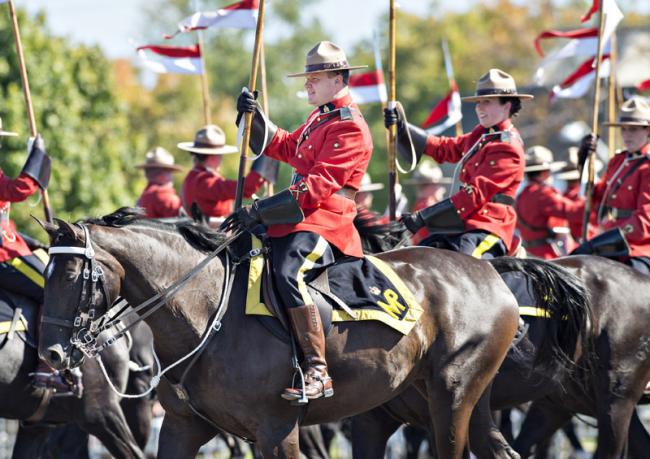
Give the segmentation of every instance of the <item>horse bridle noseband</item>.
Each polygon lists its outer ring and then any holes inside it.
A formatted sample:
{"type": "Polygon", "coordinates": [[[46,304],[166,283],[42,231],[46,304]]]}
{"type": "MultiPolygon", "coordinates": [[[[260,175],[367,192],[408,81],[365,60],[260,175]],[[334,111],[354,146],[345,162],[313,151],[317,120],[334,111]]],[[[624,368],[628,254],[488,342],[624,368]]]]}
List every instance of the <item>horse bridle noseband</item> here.
{"type": "MultiPolygon", "coordinates": [[[[128,303],[113,316],[109,316],[109,296],[106,287],[104,272],[96,260],[88,228],[82,224],[77,224],[84,232],[84,247],[68,246],[57,246],[49,248],[49,255],[68,255],[84,257],[82,276],[84,282],[74,321],[44,315],[41,323],[54,325],[73,329],[70,343],[86,356],[94,357],[113,344],[127,333],[129,329],[158,310],[213,259],[241,235],[241,231],[236,231],[192,269],[160,292],[130,310],[125,314],[136,314],[145,308],[149,308],[128,325],[122,325],[122,315],[128,307],[128,303]],[[101,317],[95,318],[96,307],[93,300],[98,283],[104,294],[106,311],[101,317]],[[97,345],[97,336],[102,332],[120,324],[120,331],[109,337],[102,345],[97,345]]],[[[229,252],[225,251],[227,271],[220,303],[208,330],[219,330],[221,326],[221,319],[225,313],[235,270],[230,270],[229,252]]]]}
{"type": "Polygon", "coordinates": [[[82,277],[83,281],[74,320],[65,319],[43,315],[42,324],[49,324],[72,329],[70,341],[73,346],[78,348],[86,355],[91,356],[96,341],[96,337],[102,330],[104,315],[99,318],[101,320],[95,320],[97,305],[94,304],[94,297],[99,285],[103,293],[107,311],[110,303],[103,270],[96,260],[88,229],[83,225],[79,225],[83,230],[85,238],[84,247],[64,246],[50,248],[48,252],[50,256],[57,255],[67,255],[80,256],[83,260],[82,277]]]}

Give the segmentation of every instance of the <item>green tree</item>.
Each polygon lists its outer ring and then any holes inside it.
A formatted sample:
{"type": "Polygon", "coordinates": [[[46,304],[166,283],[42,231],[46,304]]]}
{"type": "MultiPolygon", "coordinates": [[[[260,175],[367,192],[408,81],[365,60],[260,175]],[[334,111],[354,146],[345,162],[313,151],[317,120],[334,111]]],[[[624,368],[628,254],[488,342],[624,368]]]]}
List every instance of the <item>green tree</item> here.
{"type": "MultiPolygon", "coordinates": [[[[111,65],[98,48],[72,45],[67,39],[53,36],[47,27],[44,14],[32,18],[19,10],[19,18],[37,125],[46,142],[46,147],[53,159],[53,171],[49,191],[54,214],[63,218],[75,219],[84,216],[106,213],[121,205],[132,204],[137,196],[134,182],[135,172],[125,169],[133,153],[133,145],[130,139],[125,106],[117,100],[113,83],[111,65]]],[[[8,15],[0,15],[0,113],[6,126],[21,133],[19,137],[4,141],[0,165],[8,175],[15,176],[26,158],[25,146],[29,132],[13,38],[8,15]]],[[[41,217],[41,210],[22,204],[13,206],[13,216],[20,228],[34,230],[35,223],[29,216],[30,212],[41,217]]]]}

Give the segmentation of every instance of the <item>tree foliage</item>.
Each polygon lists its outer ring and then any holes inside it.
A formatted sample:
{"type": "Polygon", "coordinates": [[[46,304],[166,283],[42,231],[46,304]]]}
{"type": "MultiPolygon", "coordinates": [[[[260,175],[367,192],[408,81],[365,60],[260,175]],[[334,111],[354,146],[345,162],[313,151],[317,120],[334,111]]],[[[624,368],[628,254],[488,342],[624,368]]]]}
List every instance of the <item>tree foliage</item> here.
{"type": "MultiPolygon", "coordinates": [[[[60,217],[73,219],[88,215],[111,211],[120,203],[131,203],[135,194],[132,180],[134,173],[124,167],[130,163],[133,145],[130,138],[125,106],[118,101],[112,78],[111,64],[97,48],[72,45],[67,39],[53,36],[47,29],[44,15],[30,17],[20,12],[19,19],[38,130],[44,137],[47,149],[53,159],[53,172],[49,192],[54,213],[60,217]]],[[[29,131],[13,38],[8,15],[0,15],[0,114],[6,127],[19,132],[20,136],[3,140],[0,165],[7,175],[16,176],[26,157],[25,147],[29,131]]],[[[29,214],[42,215],[41,210],[23,204],[13,206],[13,215],[20,228],[34,228],[35,223],[29,218],[29,214]]]]}

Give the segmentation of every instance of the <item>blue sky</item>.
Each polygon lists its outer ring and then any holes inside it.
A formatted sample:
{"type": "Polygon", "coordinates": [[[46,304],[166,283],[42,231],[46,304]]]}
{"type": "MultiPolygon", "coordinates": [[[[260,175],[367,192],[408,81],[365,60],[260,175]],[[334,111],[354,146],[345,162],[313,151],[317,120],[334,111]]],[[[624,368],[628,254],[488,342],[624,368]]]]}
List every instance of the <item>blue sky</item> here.
{"type": "MultiPolygon", "coordinates": [[[[111,58],[134,56],[132,40],[140,44],[146,27],[141,12],[143,5],[151,1],[144,0],[13,0],[16,5],[24,7],[33,12],[43,9],[47,12],[49,26],[55,33],[72,37],[75,41],[90,44],[99,44],[111,58]]],[[[361,38],[370,37],[379,16],[385,12],[389,4],[388,0],[323,0],[316,6],[309,9],[309,14],[318,15],[327,30],[331,31],[334,39],[344,47],[351,45],[361,38]]],[[[431,2],[427,0],[398,0],[400,7],[409,12],[423,14],[427,12],[431,2]]],[[[465,10],[478,0],[438,0],[442,12],[453,10],[465,10]]],[[[617,0],[624,12],[633,4],[638,11],[650,13],[650,0],[617,0]]],[[[202,0],[203,9],[215,9],[219,5],[225,5],[226,1],[202,0]]],[[[584,0],[586,8],[590,0],[584,0]]],[[[559,3],[566,0],[555,0],[559,3]]],[[[526,0],[516,0],[524,3],[526,0]]]]}

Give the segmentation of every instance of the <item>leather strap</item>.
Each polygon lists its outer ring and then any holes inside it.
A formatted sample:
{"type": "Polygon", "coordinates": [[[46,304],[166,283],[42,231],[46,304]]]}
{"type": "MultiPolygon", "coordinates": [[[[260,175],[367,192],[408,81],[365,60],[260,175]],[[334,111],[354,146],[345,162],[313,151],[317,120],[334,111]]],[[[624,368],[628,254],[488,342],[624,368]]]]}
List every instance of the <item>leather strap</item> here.
{"type": "Polygon", "coordinates": [[[508,195],[500,193],[496,193],[490,200],[490,202],[502,204],[514,207],[515,203],[515,199],[512,197],[508,195]]]}

